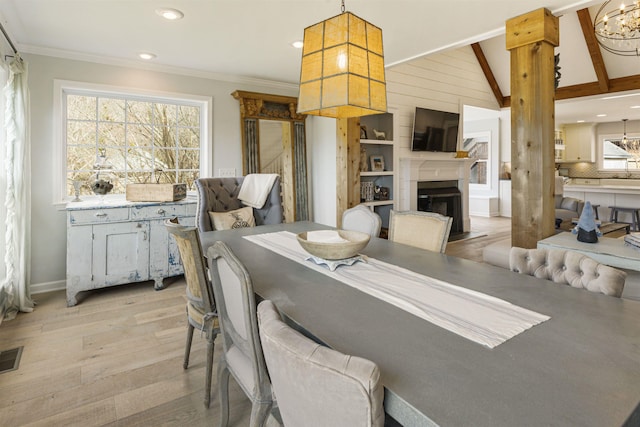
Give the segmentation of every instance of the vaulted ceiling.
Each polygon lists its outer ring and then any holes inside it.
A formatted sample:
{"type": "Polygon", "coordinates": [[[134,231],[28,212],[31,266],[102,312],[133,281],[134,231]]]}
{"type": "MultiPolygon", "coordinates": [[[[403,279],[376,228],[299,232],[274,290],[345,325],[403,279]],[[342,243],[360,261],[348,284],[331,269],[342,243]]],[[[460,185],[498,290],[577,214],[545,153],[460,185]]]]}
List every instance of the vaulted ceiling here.
{"type": "MultiPolygon", "coordinates": [[[[568,12],[560,15],[560,45],[555,50],[560,56],[560,82],[556,94],[556,112],[557,122],[565,123],[583,120],[590,122],[605,122],[616,121],[626,118],[631,120],[640,118],[640,57],[632,57],[615,55],[601,48],[597,43],[593,30],[593,21],[600,4],[591,7],[568,12]]],[[[505,49],[505,34],[497,36],[472,45],[500,105],[506,107],[510,105],[509,53],[505,49]]]]}
{"type": "MultiPolygon", "coordinates": [[[[295,86],[299,76],[301,52],[289,44],[302,38],[304,28],[340,13],[340,0],[6,0],[0,2],[0,20],[20,52],[147,68],[228,80],[269,80],[295,86]],[[159,17],[154,10],[168,7],[184,11],[184,19],[171,22],[159,17]],[[142,51],[155,53],[154,61],[143,63],[136,55],[142,51]]],[[[571,102],[572,107],[562,107],[567,101],[558,101],[556,115],[559,120],[577,120],[569,113],[592,114],[584,109],[609,111],[606,121],[620,120],[613,112],[623,100],[640,104],[640,97],[617,98],[612,106],[591,97],[605,93],[624,94],[631,90],[640,90],[640,58],[616,56],[600,50],[589,31],[590,21],[601,1],[578,0],[345,0],[346,9],[382,28],[384,36],[385,60],[387,68],[425,55],[473,44],[485,58],[487,75],[495,78],[493,85],[498,100],[504,105],[509,105],[509,53],[505,50],[504,23],[511,18],[545,6],[560,18],[560,63],[562,76],[557,94],[558,100],[579,98],[587,101],[571,102]]],[[[621,114],[626,114],[630,108],[626,106],[621,114]]],[[[632,111],[640,118],[640,109],[632,111]]],[[[587,117],[588,121],[603,120],[587,117]]]]}

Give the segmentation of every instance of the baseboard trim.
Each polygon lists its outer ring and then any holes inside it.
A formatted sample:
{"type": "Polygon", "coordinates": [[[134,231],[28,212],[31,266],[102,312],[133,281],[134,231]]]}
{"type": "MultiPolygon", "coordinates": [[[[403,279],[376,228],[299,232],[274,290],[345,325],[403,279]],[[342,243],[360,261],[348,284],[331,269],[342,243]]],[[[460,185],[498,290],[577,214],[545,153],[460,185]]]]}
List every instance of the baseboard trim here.
{"type": "Polygon", "coordinates": [[[66,290],[66,280],[62,280],[60,281],[48,282],[36,284],[31,284],[29,288],[32,295],[37,294],[54,291],[62,290],[66,290]]]}

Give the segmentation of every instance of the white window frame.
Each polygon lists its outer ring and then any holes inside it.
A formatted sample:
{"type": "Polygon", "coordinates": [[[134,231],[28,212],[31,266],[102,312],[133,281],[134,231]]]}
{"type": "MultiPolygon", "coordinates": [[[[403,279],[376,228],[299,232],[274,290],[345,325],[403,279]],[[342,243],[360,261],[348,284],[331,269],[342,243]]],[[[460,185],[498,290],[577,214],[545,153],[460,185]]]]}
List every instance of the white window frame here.
{"type": "MultiPolygon", "coordinates": [[[[603,172],[618,173],[622,172],[626,173],[630,173],[627,168],[620,168],[616,169],[612,168],[604,168],[604,140],[619,140],[623,137],[619,134],[613,134],[599,135],[599,138],[597,139],[596,154],[596,167],[599,172],[603,172]]],[[[628,133],[626,138],[640,139],[640,133],[628,133]]],[[[630,172],[638,172],[638,169],[634,169],[630,172]]]]}
{"type": "MultiPolygon", "coordinates": [[[[90,96],[99,96],[136,97],[157,102],[164,102],[169,103],[184,102],[197,103],[201,110],[200,120],[201,125],[200,146],[200,176],[213,176],[213,119],[213,98],[205,96],[149,90],[55,79],[54,84],[54,92],[53,119],[54,141],[53,190],[53,204],[59,207],[63,206],[73,198],[66,195],[67,165],[66,160],[66,111],[64,107],[64,98],[66,94],[78,94],[90,96]]],[[[92,196],[83,196],[83,199],[91,200],[92,196]]]]}

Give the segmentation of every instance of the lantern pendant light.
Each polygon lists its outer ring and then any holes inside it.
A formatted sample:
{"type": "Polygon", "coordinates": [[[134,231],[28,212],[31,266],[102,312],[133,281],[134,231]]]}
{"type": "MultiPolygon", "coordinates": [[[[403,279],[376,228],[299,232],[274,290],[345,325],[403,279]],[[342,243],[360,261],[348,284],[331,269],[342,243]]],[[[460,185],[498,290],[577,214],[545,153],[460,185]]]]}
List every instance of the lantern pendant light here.
{"type": "Polygon", "coordinates": [[[381,29],[349,12],[345,12],[344,0],[341,14],[306,28],[304,34],[298,105],[298,113],[338,118],[348,118],[386,112],[387,107],[382,35],[381,29]]]}

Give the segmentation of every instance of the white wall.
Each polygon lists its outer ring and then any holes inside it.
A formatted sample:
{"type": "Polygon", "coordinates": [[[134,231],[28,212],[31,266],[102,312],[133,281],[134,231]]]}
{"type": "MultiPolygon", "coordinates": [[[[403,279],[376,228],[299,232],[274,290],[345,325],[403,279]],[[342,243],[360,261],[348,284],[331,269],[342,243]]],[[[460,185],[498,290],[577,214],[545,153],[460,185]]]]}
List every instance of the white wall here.
{"type": "Polygon", "coordinates": [[[337,190],[336,181],[336,119],[321,117],[307,117],[308,150],[311,154],[312,163],[310,172],[311,176],[312,194],[313,203],[312,212],[313,221],[331,226],[337,226],[336,215],[336,194],[337,190]]]}
{"type": "Polygon", "coordinates": [[[167,92],[185,93],[213,97],[213,157],[214,175],[221,168],[235,168],[239,175],[242,171],[239,104],[230,94],[237,89],[291,96],[297,96],[297,88],[290,85],[266,82],[262,84],[238,82],[233,83],[204,78],[71,60],[38,55],[24,55],[29,67],[29,86],[31,95],[32,157],[32,255],[31,272],[32,292],[64,287],[66,272],[66,211],[56,209],[52,204],[53,148],[53,80],[59,79],[167,92]]]}

